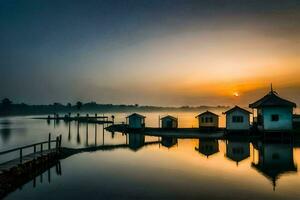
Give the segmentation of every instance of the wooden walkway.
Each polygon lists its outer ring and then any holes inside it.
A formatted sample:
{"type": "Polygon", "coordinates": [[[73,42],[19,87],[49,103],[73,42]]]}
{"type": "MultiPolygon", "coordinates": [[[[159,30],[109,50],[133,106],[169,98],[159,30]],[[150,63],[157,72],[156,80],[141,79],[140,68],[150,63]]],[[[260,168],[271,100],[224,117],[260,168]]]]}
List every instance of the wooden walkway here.
{"type": "Polygon", "coordinates": [[[213,130],[202,129],[196,128],[180,128],[172,129],[154,128],[148,127],[141,129],[131,129],[126,126],[127,125],[121,124],[117,124],[119,125],[112,125],[108,127],[104,128],[108,131],[111,132],[132,133],[141,134],[151,136],[158,136],[156,137],[166,136],[180,138],[197,138],[202,139],[200,138],[206,139],[204,138],[211,139],[223,139],[225,135],[225,133],[224,129],[220,128],[213,130]]]}
{"type": "Polygon", "coordinates": [[[28,155],[22,157],[22,163],[20,162],[20,158],[17,158],[0,164],[0,173],[4,173],[10,171],[12,168],[17,167],[23,164],[27,165],[26,164],[28,163],[43,157],[48,156],[51,154],[55,153],[55,149],[50,149],[52,150],[46,150],[42,152],[32,153],[28,155]]]}
{"type": "Polygon", "coordinates": [[[68,115],[64,116],[55,116],[55,115],[51,117],[52,116],[44,117],[36,117],[32,119],[37,119],[46,120],[51,121],[49,120],[59,121],[61,120],[69,122],[72,121],[84,122],[89,123],[106,124],[112,124],[114,123],[113,116],[111,121],[108,116],[98,116],[96,113],[95,116],[89,116],[88,114],[85,116],[80,116],[78,113],[77,116],[72,117],[68,115]]]}
{"type": "Polygon", "coordinates": [[[4,162],[0,164],[0,174],[3,173],[7,172],[15,168],[19,167],[23,165],[26,165],[31,162],[45,157],[50,157],[55,154],[58,154],[61,148],[61,136],[57,137],[55,140],[51,140],[51,134],[49,134],[49,139],[46,141],[33,144],[20,147],[1,152],[0,151],[0,156],[10,154],[14,152],[14,153],[18,153],[18,154],[17,158],[4,162]],[[32,153],[31,153],[24,155],[25,149],[26,149],[32,150],[32,153]]]}
{"type": "MultiPolygon", "coordinates": [[[[108,151],[117,149],[121,149],[130,148],[129,144],[120,144],[104,145],[94,146],[83,148],[70,148],[62,147],[58,143],[54,148],[50,148],[46,150],[41,149],[32,153],[23,156],[21,152],[19,157],[0,164],[0,174],[2,173],[6,173],[10,171],[15,168],[20,167],[20,166],[30,164],[32,161],[47,157],[51,157],[55,154],[59,159],[63,159],[75,154],[86,152],[92,152],[101,150],[102,151],[108,151]]],[[[10,153],[15,151],[19,151],[22,149],[30,148],[32,147],[36,149],[36,146],[41,146],[39,145],[48,144],[49,146],[49,141],[45,142],[43,142],[30,145],[21,147],[14,149],[2,152],[0,152],[0,155],[2,155],[10,153]]],[[[156,144],[157,144],[161,143],[158,141],[154,141],[150,142],[146,142],[145,141],[144,146],[156,144]]],[[[61,138],[56,140],[50,140],[50,144],[52,142],[56,142],[60,143],[61,138]]]]}

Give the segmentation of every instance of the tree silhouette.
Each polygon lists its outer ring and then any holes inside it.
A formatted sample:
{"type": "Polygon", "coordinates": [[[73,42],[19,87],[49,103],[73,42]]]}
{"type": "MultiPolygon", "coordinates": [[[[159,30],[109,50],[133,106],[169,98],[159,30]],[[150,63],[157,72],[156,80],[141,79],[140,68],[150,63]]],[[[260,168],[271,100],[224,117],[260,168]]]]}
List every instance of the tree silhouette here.
{"type": "Polygon", "coordinates": [[[12,105],[12,101],[10,99],[6,98],[5,98],[1,100],[0,110],[2,114],[8,114],[10,112],[12,105]]]}
{"type": "Polygon", "coordinates": [[[72,104],[71,103],[67,103],[67,108],[70,109],[72,108],[72,104]]]}
{"type": "Polygon", "coordinates": [[[3,107],[10,107],[12,103],[12,101],[10,99],[6,98],[4,98],[4,100],[3,98],[1,102],[3,107]]]}
{"type": "Polygon", "coordinates": [[[82,108],[83,104],[82,102],[78,101],[76,104],[77,109],[80,110],[82,108]]]}

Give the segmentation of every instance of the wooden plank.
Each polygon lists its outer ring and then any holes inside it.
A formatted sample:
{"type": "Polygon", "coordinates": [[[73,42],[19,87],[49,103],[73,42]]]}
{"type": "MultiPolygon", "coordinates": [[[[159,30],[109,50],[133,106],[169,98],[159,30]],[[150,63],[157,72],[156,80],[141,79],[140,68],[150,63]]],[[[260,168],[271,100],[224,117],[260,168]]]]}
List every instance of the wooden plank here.
{"type": "MultiPolygon", "coordinates": [[[[34,153],[24,156],[23,156],[22,160],[22,164],[24,164],[40,157],[49,155],[51,153],[55,152],[55,149],[51,149],[49,150],[44,150],[41,154],[41,152],[34,153]]],[[[20,163],[20,158],[15,158],[17,159],[13,159],[4,163],[0,164],[0,171],[7,171],[14,167],[17,167],[20,163]]]]}
{"type": "MultiPolygon", "coordinates": [[[[20,147],[4,151],[0,152],[0,156],[1,155],[9,153],[16,151],[19,151],[21,147],[23,149],[24,149],[28,148],[33,147],[36,145],[39,145],[48,143],[48,141],[44,141],[46,142],[42,142],[33,144],[20,147]]],[[[51,140],[51,142],[56,142],[56,140],[51,140]]]]}

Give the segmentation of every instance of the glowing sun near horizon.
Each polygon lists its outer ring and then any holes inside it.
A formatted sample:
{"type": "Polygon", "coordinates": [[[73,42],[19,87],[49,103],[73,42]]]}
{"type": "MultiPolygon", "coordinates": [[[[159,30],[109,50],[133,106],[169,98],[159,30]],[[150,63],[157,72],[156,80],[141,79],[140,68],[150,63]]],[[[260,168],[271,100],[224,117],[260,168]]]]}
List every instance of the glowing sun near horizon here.
{"type": "Polygon", "coordinates": [[[234,92],[233,95],[235,97],[239,97],[240,96],[238,92],[234,92]]]}

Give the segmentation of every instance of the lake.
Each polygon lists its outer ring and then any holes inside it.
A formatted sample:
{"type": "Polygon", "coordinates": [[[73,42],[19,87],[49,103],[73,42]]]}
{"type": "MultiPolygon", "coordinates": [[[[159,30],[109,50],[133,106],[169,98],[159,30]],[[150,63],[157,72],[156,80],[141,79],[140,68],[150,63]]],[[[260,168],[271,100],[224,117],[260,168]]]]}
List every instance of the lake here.
{"type": "MultiPolygon", "coordinates": [[[[47,140],[49,132],[53,138],[62,133],[62,143],[63,147],[80,148],[103,145],[111,145],[110,150],[101,150],[76,154],[60,161],[58,165],[51,168],[47,171],[8,195],[6,199],[150,199],[286,199],[299,199],[300,193],[299,187],[300,179],[298,168],[300,161],[300,152],[299,145],[294,141],[287,143],[266,143],[261,141],[251,142],[243,140],[215,140],[181,139],[162,137],[154,137],[130,134],[112,133],[105,131],[103,125],[98,125],[72,122],[70,123],[39,120],[32,119],[32,115],[24,117],[10,117],[0,118],[0,151],[33,143],[47,140]]],[[[197,122],[195,117],[199,112],[185,112],[177,113],[169,113],[178,117],[180,127],[197,127],[197,122]]],[[[168,113],[148,112],[142,114],[146,116],[146,126],[157,127],[159,117],[168,113]]],[[[116,123],[124,122],[128,113],[104,113],[108,116],[114,115],[116,123]]],[[[221,110],[211,110],[220,115],[220,126],[225,127],[225,120],[221,110]]],[[[11,157],[0,157],[1,163],[11,157]]]]}

